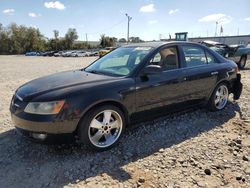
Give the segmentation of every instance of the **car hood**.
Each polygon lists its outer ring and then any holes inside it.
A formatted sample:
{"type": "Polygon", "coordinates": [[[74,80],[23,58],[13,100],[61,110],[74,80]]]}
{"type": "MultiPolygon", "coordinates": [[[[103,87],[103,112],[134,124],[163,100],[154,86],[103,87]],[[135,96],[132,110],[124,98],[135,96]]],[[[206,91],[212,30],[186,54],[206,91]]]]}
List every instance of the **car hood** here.
{"type": "Polygon", "coordinates": [[[104,82],[118,78],[104,75],[89,73],[81,70],[77,70],[75,71],[70,71],[62,72],[43,77],[33,80],[25,84],[18,88],[16,92],[16,94],[24,100],[28,100],[28,98],[32,97],[52,91],[58,90],[81,85],[86,84],[90,84],[94,85],[100,82],[104,82]]]}

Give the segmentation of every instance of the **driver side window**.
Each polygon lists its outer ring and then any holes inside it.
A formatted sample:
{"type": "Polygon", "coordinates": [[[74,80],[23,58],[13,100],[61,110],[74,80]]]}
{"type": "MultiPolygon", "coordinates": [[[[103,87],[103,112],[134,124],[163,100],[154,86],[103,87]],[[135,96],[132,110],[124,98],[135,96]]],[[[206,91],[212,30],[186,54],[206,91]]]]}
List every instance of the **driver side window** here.
{"type": "Polygon", "coordinates": [[[178,57],[177,48],[175,47],[167,47],[162,49],[151,59],[149,64],[156,65],[157,65],[161,66],[163,71],[175,69],[179,68],[178,67],[178,57]]]}

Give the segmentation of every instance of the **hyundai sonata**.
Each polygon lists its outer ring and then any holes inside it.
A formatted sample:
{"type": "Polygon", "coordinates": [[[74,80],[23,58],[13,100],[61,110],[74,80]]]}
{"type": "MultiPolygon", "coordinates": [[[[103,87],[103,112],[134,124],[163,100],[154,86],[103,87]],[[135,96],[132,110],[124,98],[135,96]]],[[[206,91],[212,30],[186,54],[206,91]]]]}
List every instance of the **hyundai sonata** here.
{"type": "Polygon", "coordinates": [[[23,85],[17,89],[12,99],[10,107],[11,115],[16,128],[26,135],[37,139],[44,140],[51,135],[68,133],[77,135],[80,141],[87,145],[89,148],[97,150],[104,150],[108,149],[116,144],[121,136],[126,126],[134,122],[145,120],[145,117],[153,116],[159,114],[196,105],[204,105],[209,109],[214,111],[223,109],[227,105],[229,93],[233,93],[235,100],[239,99],[241,93],[242,87],[240,80],[240,75],[237,71],[237,65],[232,61],[226,59],[215,52],[204,46],[199,44],[186,42],[170,42],[166,43],[159,42],[155,43],[145,43],[127,46],[118,48],[99,59],[87,67],[79,70],[69,71],[54,74],[31,81],[23,85]]]}

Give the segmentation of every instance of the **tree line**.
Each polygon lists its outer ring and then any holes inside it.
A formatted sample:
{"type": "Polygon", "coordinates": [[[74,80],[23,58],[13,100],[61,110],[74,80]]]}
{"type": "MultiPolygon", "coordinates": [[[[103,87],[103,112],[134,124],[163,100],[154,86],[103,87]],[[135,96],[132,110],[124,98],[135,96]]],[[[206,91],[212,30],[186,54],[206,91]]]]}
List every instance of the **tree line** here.
{"type": "MultiPolygon", "coordinates": [[[[62,50],[85,49],[104,47],[111,46],[115,46],[117,42],[124,43],[128,42],[124,38],[118,39],[114,37],[105,36],[104,34],[100,36],[100,45],[92,46],[86,42],[75,42],[78,38],[78,34],[75,28],[69,28],[64,37],[59,37],[59,30],[53,30],[54,36],[50,39],[46,38],[40,31],[38,28],[23,26],[25,25],[18,25],[13,23],[5,27],[0,23],[0,54],[22,54],[29,51],[39,51],[62,50]]],[[[142,42],[142,40],[138,37],[131,37],[129,42],[142,42]]]]}
{"type": "Polygon", "coordinates": [[[60,50],[65,50],[81,48],[91,48],[87,43],[73,44],[78,39],[78,35],[76,29],[69,28],[67,32],[63,38],[59,38],[59,31],[54,30],[54,38],[50,39],[46,38],[37,28],[24,26],[25,25],[18,25],[13,23],[8,26],[4,27],[1,23],[0,26],[0,54],[22,54],[29,51],[37,51],[60,50]]]}

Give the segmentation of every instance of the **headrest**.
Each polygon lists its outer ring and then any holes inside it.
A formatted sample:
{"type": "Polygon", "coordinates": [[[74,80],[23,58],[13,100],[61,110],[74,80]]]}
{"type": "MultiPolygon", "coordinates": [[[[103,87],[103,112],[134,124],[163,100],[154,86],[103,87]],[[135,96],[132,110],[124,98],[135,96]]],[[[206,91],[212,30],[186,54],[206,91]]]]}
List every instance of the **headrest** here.
{"type": "Polygon", "coordinates": [[[172,54],[171,54],[167,56],[164,61],[167,65],[176,65],[176,55],[172,54]]]}

